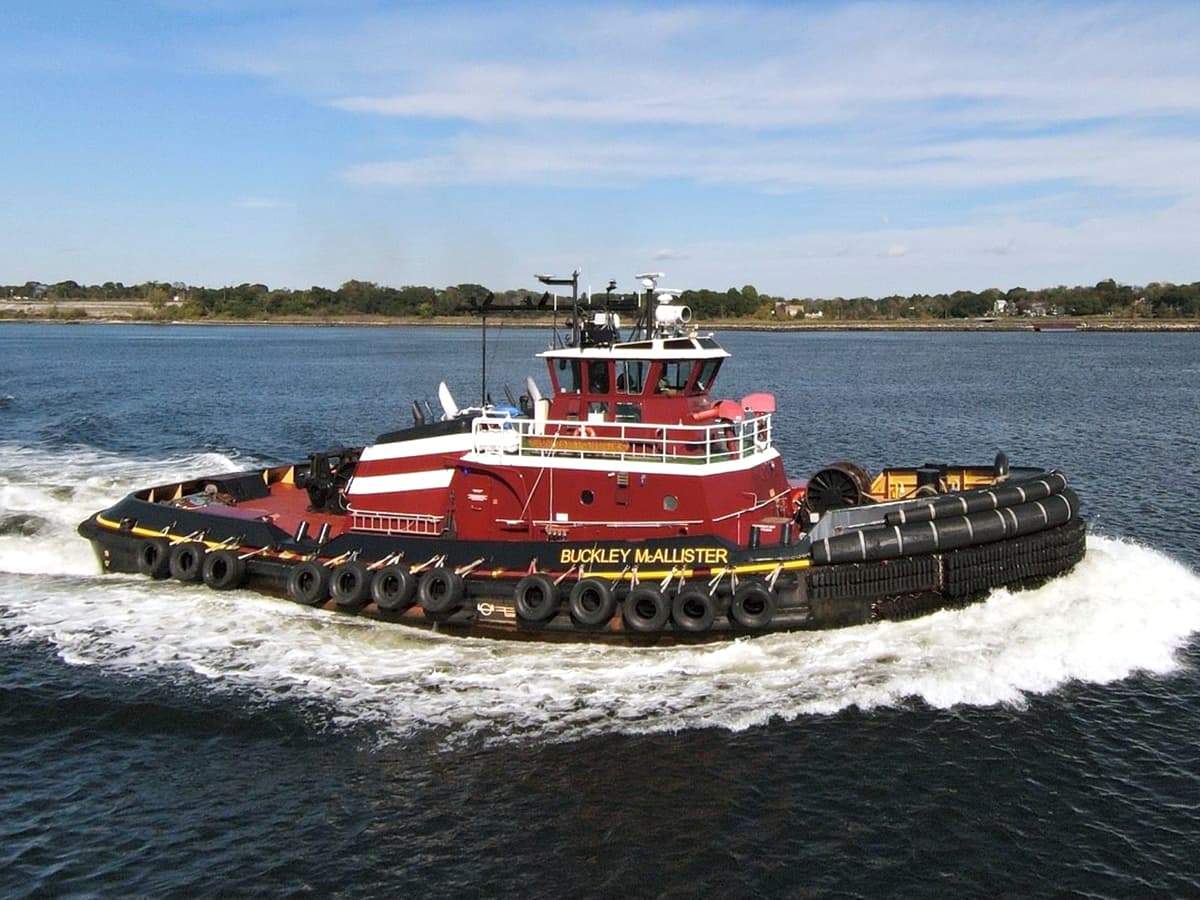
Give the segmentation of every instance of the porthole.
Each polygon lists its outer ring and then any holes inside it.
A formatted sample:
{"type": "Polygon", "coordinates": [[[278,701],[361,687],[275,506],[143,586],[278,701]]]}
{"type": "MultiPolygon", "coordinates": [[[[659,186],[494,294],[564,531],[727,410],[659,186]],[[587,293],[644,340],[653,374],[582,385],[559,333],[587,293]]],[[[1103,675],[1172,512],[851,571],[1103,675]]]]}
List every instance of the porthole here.
{"type": "Polygon", "coordinates": [[[673,511],[677,509],[678,501],[676,497],[672,495],[665,495],[663,499],[663,508],[667,511],[673,511]]]}
{"type": "Polygon", "coordinates": [[[589,505],[593,503],[594,499],[594,493],[590,490],[586,489],[581,492],[580,499],[582,504],[589,505]]]}

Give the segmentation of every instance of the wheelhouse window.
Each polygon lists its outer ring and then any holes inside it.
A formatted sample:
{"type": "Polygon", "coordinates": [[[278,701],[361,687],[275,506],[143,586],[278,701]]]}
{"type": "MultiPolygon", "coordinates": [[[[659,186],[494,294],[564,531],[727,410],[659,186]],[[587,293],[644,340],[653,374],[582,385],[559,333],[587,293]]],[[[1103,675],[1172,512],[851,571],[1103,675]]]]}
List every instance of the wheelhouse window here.
{"type": "Polygon", "coordinates": [[[645,385],[645,380],[648,363],[644,360],[616,360],[617,376],[617,389],[618,393],[635,394],[641,394],[645,385]]]}
{"type": "Polygon", "coordinates": [[[693,394],[703,394],[710,390],[718,372],[722,362],[720,358],[705,360],[701,367],[699,376],[694,383],[690,392],[693,394]]]}
{"type": "Polygon", "coordinates": [[[671,361],[663,363],[655,389],[656,394],[672,396],[682,393],[687,386],[691,375],[697,363],[691,360],[671,361]]]}
{"type": "Polygon", "coordinates": [[[579,360],[556,359],[553,370],[552,375],[560,392],[567,393],[579,393],[581,385],[581,369],[579,360]]]}
{"type": "Polygon", "coordinates": [[[590,393],[599,394],[607,394],[610,388],[609,363],[604,360],[593,360],[588,363],[588,388],[590,393]]]}

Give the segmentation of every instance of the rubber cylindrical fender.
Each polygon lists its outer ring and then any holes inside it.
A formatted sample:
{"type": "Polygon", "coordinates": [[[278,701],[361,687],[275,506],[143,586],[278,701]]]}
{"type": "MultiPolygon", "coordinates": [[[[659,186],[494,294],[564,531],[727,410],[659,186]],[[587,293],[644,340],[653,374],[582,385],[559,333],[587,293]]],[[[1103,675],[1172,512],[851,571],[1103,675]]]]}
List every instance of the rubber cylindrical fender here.
{"type": "Polygon", "coordinates": [[[169,545],[166,538],[150,538],[142,541],[137,547],[137,567],[140,574],[156,579],[163,579],[169,575],[169,545]]]}
{"type": "Polygon", "coordinates": [[[287,595],[293,601],[306,606],[317,606],[329,598],[330,572],[327,567],[313,560],[309,560],[294,565],[288,574],[287,585],[287,595]]]}
{"type": "Polygon", "coordinates": [[[676,626],[685,631],[696,633],[705,632],[712,628],[717,612],[716,599],[700,587],[683,589],[677,593],[672,602],[672,619],[676,626]]]}
{"type": "Polygon", "coordinates": [[[938,523],[925,522],[880,529],[876,532],[867,532],[867,558],[873,559],[888,558],[910,555],[921,555],[935,552],[938,548],[938,523]]]}
{"type": "Polygon", "coordinates": [[[465,594],[465,580],[451,569],[444,567],[434,567],[423,573],[420,578],[417,591],[418,603],[427,614],[447,614],[455,611],[461,607],[465,594]]]}
{"type": "Polygon", "coordinates": [[[202,576],[202,566],[206,551],[205,545],[198,541],[187,541],[173,545],[170,549],[168,566],[171,577],[181,582],[187,583],[199,581],[202,576]]]}
{"type": "Polygon", "coordinates": [[[964,546],[993,542],[1003,539],[1007,533],[1008,520],[1001,510],[991,510],[970,515],[969,517],[963,517],[969,528],[971,539],[969,544],[964,546]]]}
{"type": "Polygon", "coordinates": [[[411,606],[417,585],[417,579],[409,570],[407,566],[400,564],[393,564],[382,567],[375,573],[371,583],[371,596],[381,610],[392,612],[402,611],[411,606]]]}
{"type": "Polygon", "coordinates": [[[201,576],[205,585],[214,590],[230,590],[240,587],[246,578],[247,571],[245,562],[235,551],[228,549],[220,549],[207,552],[202,563],[201,576]]]}
{"type": "Polygon", "coordinates": [[[622,607],[623,617],[625,625],[632,630],[642,632],[659,631],[666,625],[671,613],[670,605],[658,589],[649,585],[642,585],[631,590],[624,600],[622,607]]]}
{"type": "Polygon", "coordinates": [[[1078,513],[1078,497],[1072,489],[1065,488],[1059,492],[1027,503],[979,511],[966,516],[855,530],[818,541],[812,545],[812,559],[818,565],[878,560],[920,555],[983,544],[1036,532],[1064,524],[1078,513]]]}
{"type": "Polygon", "coordinates": [[[1000,510],[991,510],[986,512],[944,520],[937,523],[937,532],[939,543],[938,550],[945,551],[953,550],[977,544],[993,542],[1004,538],[1008,527],[1008,517],[1000,510]]]}
{"type": "Polygon", "coordinates": [[[1028,534],[1066,523],[1078,510],[1078,497],[1072,489],[1064,489],[1063,492],[1012,508],[1016,522],[1016,534],[1028,534]]]}
{"type": "Polygon", "coordinates": [[[734,592],[729,609],[729,616],[733,623],[743,628],[754,630],[760,630],[768,627],[775,614],[777,602],[774,593],[762,581],[749,579],[742,582],[734,592]]]}
{"type": "Polygon", "coordinates": [[[607,581],[594,577],[588,577],[580,580],[572,587],[568,599],[568,607],[572,618],[577,624],[587,627],[597,627],[608,623],[614,616],[616,609],[616,601],[612,589],[607,581]]]}
{"type": "Polygon", "coordinates": [[[513,599],[517,617],[525,622],[540,623],[546,622],[554,616],[559,606],[558,590],[552,579],[544,574],[537,573],[528,575],[519,580],[514,588],[513,599]]]}
{"type": "Polygon", "coordinates": [[[1044,476],[1005,483],[999,486],[940,496],[922,505],[892,511],[885,515],[885,523],[890,526],[941,519],[1028,503],[1060,493],[1067,488],[1067,478],[1062,472],[1052,472],[1044,476]]]}
{"type": "Polygon", "coordinates": [[[371,584],[372,578],[366,564],[359,560],[351,560],[336,567],[330,575],[330,592],[339,608],[350,610],[359,610],[370,598],[371,584]]]}

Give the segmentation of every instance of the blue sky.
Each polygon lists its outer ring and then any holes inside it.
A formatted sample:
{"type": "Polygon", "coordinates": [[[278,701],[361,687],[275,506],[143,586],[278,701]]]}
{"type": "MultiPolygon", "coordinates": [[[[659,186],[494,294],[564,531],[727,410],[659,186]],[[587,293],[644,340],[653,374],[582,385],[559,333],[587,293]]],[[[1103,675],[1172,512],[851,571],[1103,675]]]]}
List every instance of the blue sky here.
{"type": "Polygon", "coordinates": [[[213,286],[250,281],[290,287],[331,286],[354,277],[393,285],[480,282],[496,289],[531,286],[533,272],[583,269],[585,282],[631,285],[634,272],[662,269],[670,286],[723,288],[747,284],[782,296],[847,296],[1087,283],[1200,281],[1200,3],[839,3],[751,4],[389,3],[366,0],[43,0],[0,8],[0,283],[166,279],[213,286]]]}

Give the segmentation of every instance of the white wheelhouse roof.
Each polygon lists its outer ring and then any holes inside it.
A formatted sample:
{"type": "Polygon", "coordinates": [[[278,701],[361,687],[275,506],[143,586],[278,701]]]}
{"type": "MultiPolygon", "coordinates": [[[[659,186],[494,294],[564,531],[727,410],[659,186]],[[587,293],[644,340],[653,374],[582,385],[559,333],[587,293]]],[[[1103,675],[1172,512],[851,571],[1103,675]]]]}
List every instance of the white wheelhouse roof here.
{"type": "Polygon", "coordinates": [[[732,355],[725,350],[711,337],[684,336],[659,338],[614,344],[610,346],[572,347],[551,349],[537,354],[539,358],[552,359],[616,359],[639,360],[655,359],[668,360],[688,360],[728,358],[732,355]]]}

